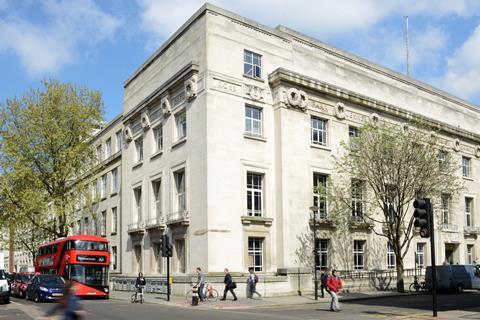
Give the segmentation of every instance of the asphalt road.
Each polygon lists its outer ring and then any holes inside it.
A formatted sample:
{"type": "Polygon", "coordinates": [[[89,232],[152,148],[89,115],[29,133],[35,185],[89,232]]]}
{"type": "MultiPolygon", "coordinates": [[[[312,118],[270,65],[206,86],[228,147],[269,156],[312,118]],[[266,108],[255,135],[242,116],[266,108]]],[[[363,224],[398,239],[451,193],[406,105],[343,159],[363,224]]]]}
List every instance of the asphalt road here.
{"type": "MultiPolygon", "coordinates": [[[[404,319],[407,315],[411,319],[417,319],[431,314],[431,296],[427,295],[382,298],[354,301],[341,303],[343,311],[339,313],[329,312],[329,305],[325,303],[269,308],[252,308],[231,310],[201,309],[193,307],[176,307],[146,303],[142,305],[119,300],[89,300],[81,302],[87,313],[86,319],[123,319],[127,320],[162,319],[180,320],[184,319],[207,320],[222,320],[229,319],[234,320],[267,319],[302,319],[306,320],[329,319],[353,319],[357,320],[368,319],[394,319],[398,317],[404,319]]],[[[480,293],[472,292],[461,295],[438,295],[439,316],[448,316],[452,319],[460,318],[462,315],[454,316],[460,312],[468,312],[479,317],[468,317],[468,319],[480,319],[480,293]]],[[[46,310],[51,307],[52,303],[37,304],[21,299],[12,298],[12,302],[8,305],[0,305],[0,319],[29,320],[43,315],[46,310]]]]}

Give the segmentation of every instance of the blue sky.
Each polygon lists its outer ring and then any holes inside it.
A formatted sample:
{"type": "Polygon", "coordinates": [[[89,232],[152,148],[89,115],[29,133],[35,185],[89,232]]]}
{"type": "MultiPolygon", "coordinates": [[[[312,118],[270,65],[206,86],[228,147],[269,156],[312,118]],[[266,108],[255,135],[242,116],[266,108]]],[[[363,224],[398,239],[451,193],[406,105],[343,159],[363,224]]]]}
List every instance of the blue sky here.
{"type": "MultiPolygon", "coordinates": [[[[30,88],[38,86],[42,78],[53,78],[85,85],[103,93],[107,121],[122,111],[123,83],[141,63],[202,5],[205,1],[187,0],[180,1],[170,0],[0,0],[0,103],[8,97],[18,96],[30,88]]],[[[480,0],[321,0],[313,1],[295,0],[236,0],[212,0],[211,3],[272,27],[281,24],[307,34],[320,40],[405,74],[404,16],[409,15],[410,37],[411,76],[464,99],[476,105],[480,105],[480,0]]]]}

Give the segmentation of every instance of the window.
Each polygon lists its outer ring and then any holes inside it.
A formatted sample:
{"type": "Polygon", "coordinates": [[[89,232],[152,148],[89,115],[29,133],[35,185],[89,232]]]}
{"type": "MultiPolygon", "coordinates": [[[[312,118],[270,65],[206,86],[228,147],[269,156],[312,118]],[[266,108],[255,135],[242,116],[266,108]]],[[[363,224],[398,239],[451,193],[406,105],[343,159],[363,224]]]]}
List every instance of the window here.
{"type": "Polygon", "coordinates": [[[468,227],[473,226],[472,216],[473,212],[473,198],[466,197],[465,200],[465,225],[468,227]]]}
{"type": "Polygon", "coordinates": [[[358,148],[353,140],[359,136],[359,130],[357,127],[349,126],[349,131],[350,147],[352,150],[356,150],[358,148]]]}
{"type": "Polygon", "coordinates": [[[84,232],[82,233],[87,234],[90,232],[89,225],[89,219],[88,217],[84,217],[84,232]]]}
{"type": "Polygon", "coordinates": [[[97,157],[99,161],[105,160],[104,159],[104,154],[103,145],[98,145],[97,148],[97,157]]]}
{"type": "Polygon", "coordinates": [[[463,156],[462,159],[462,169],[463,177],[470,177],[471,175],[471,159],[463,156]]]}
{"type": "Polygon", "coordinates": [[[117,231],[117,218],[118,220],[117,213],[117,207],[114,207],[110,210],[112,210],[112,233],[116,233],[117,231]]]}
{"type": "Polygon", "coordinates": [[[313,173],[313,206],[318,208],[317,214],[319,219],[326,219],[328,214],[327,209],[327,198],[326,194],[327,182],[327,176],[319,173],[313,173]]]}
{"type": "Polygon", "coordinates": [[[364,186],[364,182],[360,180],[354,179],[352,179],[351,184],[351,197],[352,217],[358,217],[358,218],[362,217],[363,213],[363,200],[364,186]]]}
{"type": "Polygon", "coordinates": [[[326,146],[327,142],[327,121],[316,117],[312,117],[311,120],[311,143],[317,145],[326,146]]]}
{"type": "Polygon", "coordinates": [[[248,240],[248,247],[249,267],[254,267],[254,271],[263,271],[263,243],[264,239],[262,238],[253,238],[249,237],[248,240]]]}
{"type": "Polygon", "coordinates": [[[141,187],[139,187],[134,189],[134,193],[135,209],[136,214],[137,222],[141,222],[142,220],[142,191],[141,187]]]}
{"type": "Polygon", "coordinates": [[[247,216],[263,216],[263,175],[257,173],[247,172],[247,216]]]}
{"type": "Polygon", "coordinates": [[[437,157],[439,165],[440,171],[444,172],[447,163],[448,157],[448,153],[442,150],[438,153],[437,157]]]}
{"type": "Polygon", "coordinates": [[[176,239],[174,243],[175,245],[176,268],[174,270],[181,273],[185,273],[186,271],[186,264],[185,243],[185,239],[176,239]]]}
{"type": "Polygon", "coordinates": [[[154,197],[153,198],[154,204],[153,202],[154,208],[155,216],[159,218],[162,214],[161,192],[161,180],[157,180],[152,182],[153,195],[154,197]]]}
{"type": "Polygon", "coordinates": [[[105,173],[101,178],[101,192],[100,194],[101,198],[105,198],[106,197],[107,187],[107,176],[105,173]]]}
{"type": "Polygon", "coordinates": [[[94,199],[96,200],[100,195],[100,182],[97,178],[94,183],[94,199]]]}
{"type": "Polygon", "coordinates": [[[245,106],[245,130],[247,134],[249,134],[261,136],[262,134],[262,110],[263,109],[250,106],[245,106]]]}
{"type": "Polygon", "coordinates": [[[395,255],[393,245],[392,247],[391,243],[387,243],[387,267],[388,269],[392,269],[396,268],[396,257],[395,255]]]}
{"type": "Polygon", "coordinates": [[[364,268],[364,249],[365,241],[361,241],[355,240],[354,243],[354,253],[353,251],[354,257],[354,270],[363,270],[364,268]]]}
{"type": "Polygon", "coordinates": [[[467,264],[473,264],[473,247],[475,246],[471,245],[467,245],[467,251],[466,260],[467,264]]]}
{"type": "Polygon", "coordinates": [[[417,243],[416,250],[416,261],[417,267],[423,268],[425,265],[424,253],[425,243],[417,243]]]}
{"type": "Polygon", "coordinates": [[[153,129],[154,137],[154,141],[155,143],[154,148],[155,152],[158,152],[162,150],[163,148],[163,129],[161,125],[153,129]]]}
{"type": "Polygon", "coordinates": [[[117,152],[121,151],[122,147],[122,130],[116,132],[116,152],[117,152]]]}
{"type": "Polygon", "coordinates": [[[175,116],[175,120],[177,132],[177,140],[179,140],[186,137],[187,135],[187,128],[186,115],[186,111],[182,111],[182,112],[176,114],[175,116]]]}
{"type": "Polygon", "coordinates": [[[262,74],[262,59],[261,55],[245,50],[244,51],[244,75],[245,75],[257,78],[261,78],[262,74]]]}
{"type": "Polygon", "coordinates": [[[116,246],[112,246],[111,249],[111,262],[112,270],[117,270],[117,248],[116,246]]]}
{"type": "Polygon", "coordinates": [[[179,212],[184,212],[186,209],[186,196],[185,175],[185,170],[183,169],[175,172],[174,173],[175,188],[176,194],[176,211],[179,212]]]}
{"type": "Polygon", "coordinates": [[[111,157],[112,153],[112,142],[111,138],[108,138],[106,141],[106,158],[109,159],[107,158],[111,157]]]}
{"type": "Polygon", "coordinates": [[[98,229],[98,218],[92,218],[92,234],[97,235],[98,229]]]}
{"type": "Polygon", "coordinates": [[[442,194],[441,197],[441,207],[442,219],[444,227],[444,228],[448,228],[449,223],[450,221],[449,217],[450,201],[450,195],[448,194],[442,194]]]}
{"type": "Polygon", "coordinates": [[[327,268],[328,266],[328,240],[326,239],[317,239],[315,244],[316,260],[316,268],[317,270],[321,270],[323,268],[327,268]]]}
{"type": "Polygon", "coordinates": [[[111,193],[113,194],[118,193],[118,182],[119,184],[118,175],[118,168],[116,168],[111,171],[112,176],[112,184],[111,193]]]}
{"type": "Polygon", "coordinates": [[[136,160],[135,158],[136,162],[137,163],[143,161],[143,138],[139,138],[135,140],[136,160]]]}
{"type": "Polygon", "coordinates": [[[105,236],[106,234],[106,211],[102,211],[101,213],[100,230],[100,234],[101,236],[105,236]]]}

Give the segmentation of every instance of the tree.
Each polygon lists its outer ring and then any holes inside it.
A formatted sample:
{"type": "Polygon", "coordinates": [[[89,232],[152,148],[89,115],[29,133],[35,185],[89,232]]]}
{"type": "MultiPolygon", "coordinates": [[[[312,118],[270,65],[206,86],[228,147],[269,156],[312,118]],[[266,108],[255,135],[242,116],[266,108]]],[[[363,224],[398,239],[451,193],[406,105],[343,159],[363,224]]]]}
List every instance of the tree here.
{"type": "Polygon", "coordinates": [[[413,212],[409,207],[417,196],[428,196],[437,200],[443,192],[452,195],[462,189],[462,183],[458,175],[459,167],[441,144],[436,133],[422,130],[425,126],[419,123],[401,126],[393,124],[368,122],[361,127],[357,137],[352,137],[348,143],[343,143],[339,154],[335,157],[336,171],[340,177],[335,185],[332,199],[337,209],[351,216],[357,209],[357,219],[362,219],[376,235],[384,237],[393,248],[396,257],[397,291],[404,292],[404,258],[415,234],[413,212]],[[439,153],[446,156],[439,161],[439,153]],[[359,188],[364,190],[359,193],[359,188]]]}
{"type": "Polygon", "coordinates": [[[43,230],[51,238],[67,236],[72,223],[72,214],[81,194],[85,193],[87,189],[85,174],[91,171],[95,164],[95,147],[90,143],[95,131],[99,129],[102,119],[103,102],[100,93],[68,83],[62,83],[52,80],[45,80],[39,89],[32,89],[20,98],[11,98],[1,105],[0,116],[0,144],[1,196],[10,206],[3,214],[14,215],[12,222],[21,225],[26,223],[43,230]]]}

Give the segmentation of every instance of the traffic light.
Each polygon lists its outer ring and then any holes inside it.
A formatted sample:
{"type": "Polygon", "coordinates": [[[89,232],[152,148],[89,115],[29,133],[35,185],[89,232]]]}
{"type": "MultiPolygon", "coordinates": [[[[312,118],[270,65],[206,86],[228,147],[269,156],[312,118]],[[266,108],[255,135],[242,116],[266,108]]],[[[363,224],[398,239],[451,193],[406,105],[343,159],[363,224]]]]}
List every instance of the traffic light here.
{"type": "Polygon", "coordinates": [[[168,235],[166,235],[166,234],[162,236],[162,257],[172,257],[172,254],[173,248],[170,242],[168,235]]]}
{"type": "Polygon", "coordinates": [[[414,225],[416,228],[420,228],[420,236],[423,238],[429,238],[431,233],[433,232],[430,217],[432,213],[430,199],[426,198],[421,198],[419,199],[415,199],[413,205],[415,209],[414,212],[415,222],[414,220],[414,225]]]}

